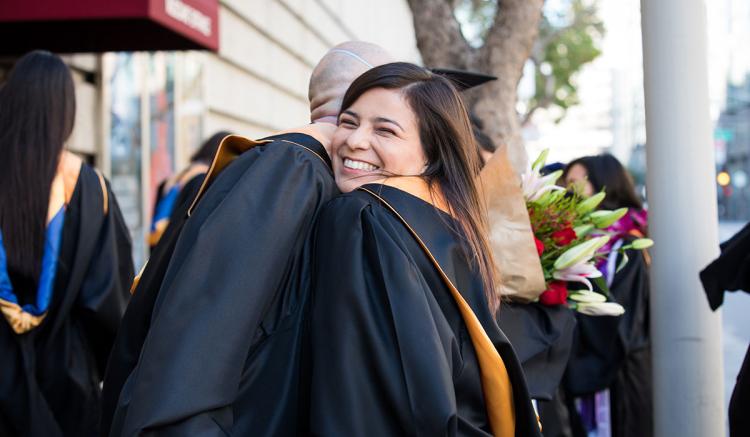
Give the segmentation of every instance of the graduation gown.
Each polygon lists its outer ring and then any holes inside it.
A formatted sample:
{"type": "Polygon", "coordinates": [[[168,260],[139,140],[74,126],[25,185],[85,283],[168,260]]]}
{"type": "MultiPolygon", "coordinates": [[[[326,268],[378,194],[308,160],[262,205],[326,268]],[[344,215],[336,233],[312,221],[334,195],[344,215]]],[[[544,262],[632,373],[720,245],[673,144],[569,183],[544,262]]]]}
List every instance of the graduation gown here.
{"type": "Polygon", "coordinates": [[[143,343],[149,330],[154,305],[181,230],[187,218],[187,211],[199,190],[205,175],[198,175],[189,181],[181,191],[168,224],[157,244],[153,249],[148,262],[141,273],[117,332],[104,377],[102,395],[101,435],[107,435],[123,384],[137,364],[143,343]]]}
{"type": "Polygon", "coordinates": [[[646,437],[652,435],[653,413],[652,403],[651,360],[649,333],[649,288],[647,263],[642,251],[628,250],[629,261],[622,270],[615,275],[610,288],[611,297],[625,308],[625,313],[619,317],[591,316],[575,313],[578,321],[572,354],[564,379],[571,416],[572,428],[577,429],[577,416],[572,410],[572,397],[588,394],[608,388],[610,393],[612,432],[614,437],[635,435],[646,437]]]}
{"type": "Polygon", "coordinates": [[[576,320],[572,311],[564,305],[549,306],[538,303],[508,303],[502,305],[497,313],[498,325],[507,336],[517,354],[523,368],[528,384],[530,396],[537,400],[548,401],[552,399],[560,384],[570,356],[576,320]]]}
{"type": "Polygon", "coordinates": [[[199,194],[199,200],[181,229],[159,288],[135,290],[159,294],[154,299],[149,329],[144,338],[137,363],[124,382],[114,411],[110,436],[163,435],[185,436],[264,435],[293,435],[296,431],[300,391],[298,378],[301,361],[301,325],[305,306],[301,272],[309,262],[306,258],[305,243],[320,207],[337,193],[325,148],[311,137],[301,134],[282,134],[254,147],[257,143],[238,137],[230,137],[223,142],[199,194]]]}
{"type": "MultiPolygon", "coordinates": [[[[725,290],[733,291],[742,290],[750,293],[750,222],[734,236],[720,245],[721,255],[704,269],[700,274],[700,278],[704,287],[711,309],[715,310],[722,305],[725,290]]],[[[750,418],[746,413],[750,407],[750,347],[749,347],[737,378],[736,384],[729,405],[729,424],[731,437],[750,435],[750,418]]]]}
{"type": "Polygon", "coordinates": [[[176,180],[169,190],[165,190],[170,179],[163,180],[157,188],[152,221],[152,228],[148,239],[151,255],[172,221],[178,221],[182,218],[201,185],[208,167],[201,163],[197,163],[190,166],[175,176],[176,180]]]}
{"type": "Polygon", "coordinates": [[[720,245],[721,255],[704,269],[699,274],[712,310],[719,308],[723,302],[724,292],[742,290],[750,293],[750,222],[734,236],[720,245]]]}
{"type": "Polygon", "coordinates": [[[71,436],[98,436],[100,383],[119,321],[125,308],[133,275],[130,237],[114,196],[107,185],[92,168],[83,164],[65,213],[61,244],[51,303],[45,318],[39,326],[24,334],[15,334],[5,319],[0,320],[0,435],[42,437],[71,436]]]}
{"type": "MultiPolygon", "coordinates": [[[[402,222],[377,199],[367,192],[356,190],[332,200],[321,214],[316,235],[313,300],[311,312],[311,357],[310,431],[312,435],[339,436],[486,436],[491,435],[476,353],[455,300],[433,264],[402,222]]],[[[539,431],[520,365],[510,344],[498,327],[486,301],[480,276],[468,260],[457,237],[453,218],[420,199],[393,187],[369,183],[366,188],[378,193],[399,212],[418,234],[476,315],[504,362],[511,382],[515,407],[517,436],[536,436],[539,431]]]]}

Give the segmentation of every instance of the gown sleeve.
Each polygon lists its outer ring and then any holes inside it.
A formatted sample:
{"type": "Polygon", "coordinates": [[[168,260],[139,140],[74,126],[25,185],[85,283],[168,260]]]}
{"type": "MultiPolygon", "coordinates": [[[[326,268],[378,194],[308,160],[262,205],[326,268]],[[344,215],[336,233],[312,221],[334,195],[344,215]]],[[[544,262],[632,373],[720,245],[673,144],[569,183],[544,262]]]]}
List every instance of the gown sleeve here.
{"type": "Polygon", "coordinates": [[[428,297],[432,292],[398,234],[374,207],[357,205],[355,201],[343,197],[330,202],[321,214],[316,240],[313,301],[311,313],[312,370],[310,426],[312,435],[329,436],[404,436],[409,435],[444,436],[457,434],[457,411],[453,382],[453,374],[460,371],[458,346],[441,319],[432,315],[439,311],[428,297]]]}
{"type": "Polygon", "coordinates": [[[634,352],[641,351],[648,348],[649,315],[648,310],[648,271],[644,257],[640,251],[627,250],[629,262],[614,276],[610,290],[610,297],[625,308],[625,314],[618,316],[592,316],[576,313],[577,323],[572,352],[565,377],[567,391],[576,396],[592,393],[609,387],[628,356],[634,352]]]}
{"type": "MultiPolygon", "coordinates": [[[[103,378],[106,364],[119,324],[129,298],[129,289],[134,276],[134,268],[132,258],[132,245],[128,229],[125,223],[117,202],[107,183],[106,213],[101,210],[101,203],[87,204],[91,210],[83,210],[82,214],[105,214],[102,224],[96,236],[96,248],[92,256],[76,302],[86,334],[95,356],[99,376],[103,378]]],[[[81,232],[92,232],[92,230],[82,229],[81,232]]]]}
{"type": "Polygon", "coordinates": [[[152,251],[148,263],[144,268],[138,284],[131,297],[118,329],[107,365],[102,391],[101,429],[104,435],[111,427],[111,422],[123,385],[138,362],[142,347],[149,329],[154,304],[181,229],[184,224],[187,211],[203,180],[204,175],[198,175],[189,181],[182,190],[164,234],[152,251]]]}
{"type": "Polygon", "coordinates": [[[138,366],[126,382],[123,392],[127,391],[129,399],[119,401],[129,403],[124,417],[115,416],[111,435],[184,435],[220,436],[230,432],[233,421],[232,404],[237,395],[248,352],[258,332],[259,323],[270,300],[282,286],[291,266],[293,253],[298,242],[307,238],[319,206],[329,199],[335,189],[329,170],[306,151],[281,144],[270,144],[258,152],[248,152],[227,168],[210,187],[183,229],[154,307],[150,329],[143,346],[138,366]]]}
{"type": "Polygon", "coordinates": [[[576,319],[572,311],[564,305],[548,306],[538,303],[516,303],[511,302],[502,304],[496,316],[498,324],[510,341],[523,368],[531,398],[539,400],[551,400],[561,381],[570,356],[576,319]]]}

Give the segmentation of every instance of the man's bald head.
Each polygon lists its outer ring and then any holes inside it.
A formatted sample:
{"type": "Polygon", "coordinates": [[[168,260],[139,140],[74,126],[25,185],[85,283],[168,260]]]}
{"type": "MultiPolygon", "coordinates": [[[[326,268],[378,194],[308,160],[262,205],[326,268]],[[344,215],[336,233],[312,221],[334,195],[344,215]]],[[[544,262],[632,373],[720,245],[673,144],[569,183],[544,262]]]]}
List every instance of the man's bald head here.
{"type": "Polygon", "coordinates": [[[371,68],[395,61],[382,47],[374,44],[360,41],[350,41],[339,44],[327,52],[313,70],[309,85],[309,97],[312,122],[330,117],[337,117],[345,93],[351,83],[360,75],[371,68]]]}

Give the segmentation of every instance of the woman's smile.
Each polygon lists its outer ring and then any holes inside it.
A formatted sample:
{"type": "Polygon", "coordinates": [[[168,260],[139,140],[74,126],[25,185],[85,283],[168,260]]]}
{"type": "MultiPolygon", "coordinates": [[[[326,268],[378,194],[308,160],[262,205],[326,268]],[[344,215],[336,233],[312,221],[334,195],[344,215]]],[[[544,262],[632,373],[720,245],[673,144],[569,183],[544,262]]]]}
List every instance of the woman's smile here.
{"type": "Polygon", "coordinates": [[[349,158],[344,158],[343,161],[344,172],[346,173],[359,174],[373,172],[379,169],[379,167],[375,165],[368,162],[349,158]]]}

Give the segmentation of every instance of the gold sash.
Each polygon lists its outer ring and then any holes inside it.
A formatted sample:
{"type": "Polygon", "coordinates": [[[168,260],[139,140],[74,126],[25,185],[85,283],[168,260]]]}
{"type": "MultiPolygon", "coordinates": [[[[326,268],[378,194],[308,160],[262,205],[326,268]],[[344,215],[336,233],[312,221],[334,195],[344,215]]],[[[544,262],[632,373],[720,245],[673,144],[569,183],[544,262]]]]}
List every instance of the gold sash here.
{"type": "MultiPolygon", "coordinates": [[[[422,248],[439,273],[452,295],[458,306],[460,312],[469,332],[480,366],[481,380],[489,422],[494,436],[499,437],[515,437],[515,409],[512,390],[512,385],[504,362],[471,308],[453,284],[417,233],[399,213],[396,209],[380,196],[367,188],[359,187],[360,190],[367,192],[376,198],[393,213],[404,225],[422,248]]],[[[433,204],[431,200],[424,199],[420,190],[416,190],[417,196],[433,204]]],[[[399,182],[399,188],[405,185],[399,182]]]]}

